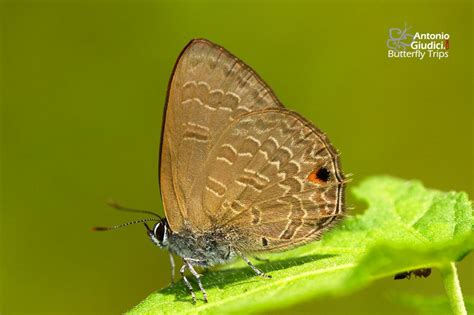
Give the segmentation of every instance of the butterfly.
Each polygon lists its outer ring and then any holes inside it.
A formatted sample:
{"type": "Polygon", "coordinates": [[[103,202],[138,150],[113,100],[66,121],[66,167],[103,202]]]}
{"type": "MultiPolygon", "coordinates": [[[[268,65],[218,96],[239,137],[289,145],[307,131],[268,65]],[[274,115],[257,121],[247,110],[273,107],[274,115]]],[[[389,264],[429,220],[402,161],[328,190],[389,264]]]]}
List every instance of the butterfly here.
{"type": "MultiPolygon", "coordinates": [[[[267,84],[248,66],[225,49],[205,39],[194,39],[186,46],[179,56],[170,79],[163,118],[159,159],[159,179],[162,200],[166,217],[140,220],[100,230],[106,230],[140,222],[144,223],[149,237],[154,244],[169,251],[172,270],[172,282],[174,278],[174,255],[181,257],[183,262],[180,273],[195,303],[197,298],[185,274],[188,269],[196,280],[205,302],[208,298],[195,266],[207,267],[226,263],[240,256],[259,277],[271,278],[251,263],[246,255],[287,250],[318,239],[345,214],[344,193],[346,180],[341,169],[338,153],[330,143],[326,135],[299,114],[284,107],[267,84]],[[145,221],[158,221],[151,229],[145,221]]],[[[117,209],[140,211],[115,205],[117,209]]]]}

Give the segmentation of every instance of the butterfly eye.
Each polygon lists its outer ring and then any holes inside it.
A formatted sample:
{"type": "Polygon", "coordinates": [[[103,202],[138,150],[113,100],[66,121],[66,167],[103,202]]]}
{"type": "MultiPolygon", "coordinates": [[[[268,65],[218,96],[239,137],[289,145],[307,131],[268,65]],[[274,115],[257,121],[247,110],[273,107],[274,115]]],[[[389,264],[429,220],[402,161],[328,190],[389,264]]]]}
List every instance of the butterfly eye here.
{"type": "Polygon", "coordinates": [[[328,169],[324,167],[318,168],[320,169],[315,170],[309,174],[308,179],[309,180],[314,183],[323,183],[327,182],[330,178],[330,174],[331,175],[328,169]]]}
{"type": "Polygon", "coordinates": [[[153,232],[156,238],[161,242],[163,242],[163,241],[165,234],[166,227],[164,226],[166,225],[161,222],[160,222],[155,225],[153,232]]]}

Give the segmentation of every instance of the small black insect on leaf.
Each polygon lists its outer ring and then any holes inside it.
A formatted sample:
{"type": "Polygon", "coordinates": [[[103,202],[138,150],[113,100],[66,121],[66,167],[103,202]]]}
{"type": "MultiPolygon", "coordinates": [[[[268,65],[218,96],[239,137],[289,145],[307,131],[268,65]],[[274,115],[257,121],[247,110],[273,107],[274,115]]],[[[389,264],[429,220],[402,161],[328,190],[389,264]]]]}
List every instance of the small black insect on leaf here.
{"type": "Polygon", "coordinates": [[[394,279],[395,280],[408,279],[410,279],[411,275],[411,272],[406,271],[404,272],[403,272],[395,274],[394,279]]]}
{"type": "Polygon", "coordinates": [[[427,278],[431,273],[431,268],[420,268],[422,269],[417,269],[398,273],[394,276],[394,280],[409,279],[410,279],[412,274],[416,276],[414,277],[420,277],[427,278]]]}

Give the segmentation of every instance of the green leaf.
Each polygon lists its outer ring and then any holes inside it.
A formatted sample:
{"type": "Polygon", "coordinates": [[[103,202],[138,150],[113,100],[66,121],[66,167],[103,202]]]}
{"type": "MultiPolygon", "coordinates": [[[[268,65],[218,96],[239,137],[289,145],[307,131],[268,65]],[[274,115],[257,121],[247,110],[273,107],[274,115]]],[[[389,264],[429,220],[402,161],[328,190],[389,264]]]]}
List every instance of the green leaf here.
{"type": "MultiPolygon", "coordinates": [[[[393,297],[394,302],[404,305],[417,311],[417,314],[422,315],[443,315],[451,313],[450,304],[448,300],[445,296],[434,296],[428,297],[419,295],[409,294],[402,294],[393,297]]],[[[468,314],[474,314],[474,297],[466,297],[465,300],[468,314]]]]}
{"type": "Polygon", "coordinates": [[[426,189],[418,181],[405,181],[389,177],[374,177],[365,181],[352,190],[356,196],[370,205],[364,214],[346,218],[342,224],[324,235],[322,240],[284,253],[268,255],[270,262],[257,264],[260,269],[273,276],[272,280],[258,277],[243,263],[239,262],[220,270],[205,273],[202,280],[209,297],[209,303],[198,302],[194,306],[182,280],[174,286],[153,293],[128,314],[206,314],[245,313],[279,308],[321,296],[346,294],[366,286],[373,281],[385,277],[393,277],[394,273],[425,267],[441,267],[454,261],[459,261],[474,248],[473,222],[471,204],[465,193],[443,192],[426,189]]]}

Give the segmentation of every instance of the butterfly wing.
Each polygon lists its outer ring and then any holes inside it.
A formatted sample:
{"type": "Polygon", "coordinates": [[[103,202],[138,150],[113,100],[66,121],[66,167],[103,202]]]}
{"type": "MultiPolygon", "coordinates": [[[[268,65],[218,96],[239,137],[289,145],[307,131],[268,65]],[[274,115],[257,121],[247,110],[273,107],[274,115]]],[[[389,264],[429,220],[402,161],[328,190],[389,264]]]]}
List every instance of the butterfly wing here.
{"type": "Polygon", "coordinates": [[[201,203],[195,201],[192,188],[208,162],[208,155],[225,128],[240,116],[253,111],[268,108],[281,108],[282,106],[269,87],[260,79],[256,73],[226,50],[206,40],[192,40],[182,52],[175,66],[170,82],[164,116],[160,153],[160,188],[166,215],[172,230],[177,233],[186,225],[193,229],[207,229],[212,222],[208,211],[202,207],[201,203]]]}
{"type": "Polygon", "coordinates": [[[337,221],[344,211],[344,188],[345,180],[339,165],[338,155],[325,135],[301,116],[293,112],[281,108],[256,111],[241,117],[229,125],[217,141],[209,155],[208,160],[192,193],[196,196],[196,203],[213,217],[217,229],[224,228],[228,231],[236,231],[237,237],[234,246],[245,252],[253,252],[284,249],[317,239],[323,231],[337,221]]]}

